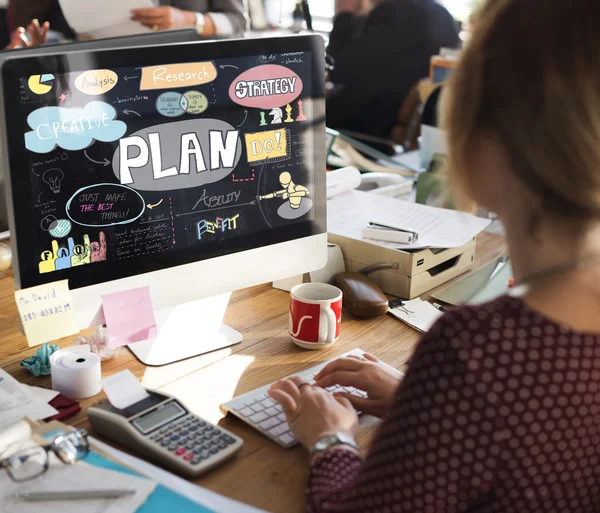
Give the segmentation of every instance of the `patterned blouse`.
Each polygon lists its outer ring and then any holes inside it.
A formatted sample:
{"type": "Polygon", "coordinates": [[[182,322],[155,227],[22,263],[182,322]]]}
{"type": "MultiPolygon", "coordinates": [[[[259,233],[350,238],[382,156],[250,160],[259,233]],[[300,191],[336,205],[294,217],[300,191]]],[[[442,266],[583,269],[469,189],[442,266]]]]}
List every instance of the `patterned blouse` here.
{"type": "Polygon", "coordinates": [[[459,308],[445,315],[419,343],[388,417],[383,421],[365,462],[354,452],[340,448],[323,454],[313,464],[307,490],[309,509],[314,512],[393,513],[518,512],[573,513],[600,513],[600,335],[579,333],[552,321],[531,310],[519,298],[503,297],[485,305],[459,308]]]}

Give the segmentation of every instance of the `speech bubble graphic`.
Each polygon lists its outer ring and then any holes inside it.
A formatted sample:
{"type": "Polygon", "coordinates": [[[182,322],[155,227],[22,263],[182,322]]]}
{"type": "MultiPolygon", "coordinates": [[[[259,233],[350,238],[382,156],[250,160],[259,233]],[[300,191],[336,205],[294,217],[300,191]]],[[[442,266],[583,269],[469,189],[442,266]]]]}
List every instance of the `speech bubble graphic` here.
{"type": "Polygon", "coordinates": [[[217,78],[217,69],[214,62],[198,62],[194,63],[175,64],[147,67],[142,68],[142,74],[140,86],[140,90],[166,89],[186,87],[205,84],[212,82],[217,78]]]}
{"type": "Polygon", "coordinates": [[[156,110],[162,115],[168,117],[178,117],[183,115],[188,107],[188,100],[181,93],[175,92],[166,92],[159,95],[156,101],[156,110]]]}
{"type": "Polygon", "coordinates": [[[164,191],[191,188],[217,182],[232,173],[241,158],[242,146],[238,131],[232,126],[222,120],[210,119],[196,119],[163,124],[145,128],[121,140],[112,160],[113,171],[121,184],[143,191],[164,191]]]}
{"type": "Polygon", "coordinates": [[[247,134],[245,136],[248,162],[253,164],[260,163],[271,163],[286,160],[290,158],[290,142],[289,131],[285,129],[271,131],[247,134]]]}
{"type": "Polygon", "coordinates": [[[84,94],[91,95],[101,95],[109,91],[115,87],[118,81],[118,76],[114,71],[106,69],[100,69],[98,70],[90,70],[83,73],[76,78],[75,83],[75,87],[84,94]]]}
{"type": "Polygon", "coordinates": [[[67,215],[72,222],[82,226],[91,227],[105,227],[132,223],[143,215],[146,207],[144,199],[138,192],[128,187],[119,184],[103,183],[89,186],[79,189],[69,200],[66,206],[67,215]]]}
{"type": "Polygon", "coordinates": [[[186,112],[189,114],[196,115],[204,113],[208,109],[209,103],[207,97],[203,93],[196,91],[192,90],[184,93],[183,97],[184,96],[187,101],[187,105],[186,112]]]}
{"type": "Polygon", "coordinates": [[[292,102],[301,95],[303,88],[303,83],[301,79],[295,72],[288,68],[280,65],[269,64],[253,68],[243,73],[236,78],[231,85],[229,91],[230,98],[236,103],[246,107],[266,109],[271,109],[285,105],[292,102]]]}
{"type": "Polygon", "coordinates": [[[113,107],[103,102],[92,101],[83,108],[44,107],[36,110],[28,116],[27,121],[32,131],[25,133],[25,144],[27,149],[36,153],[48,153],[52,151],[58,146],[66,150],[75,151],[85,149],[95,141],[110,142],[120,139],[125,133],[127,128],[124,122],[116,120],[117,113],[113,107]]]}

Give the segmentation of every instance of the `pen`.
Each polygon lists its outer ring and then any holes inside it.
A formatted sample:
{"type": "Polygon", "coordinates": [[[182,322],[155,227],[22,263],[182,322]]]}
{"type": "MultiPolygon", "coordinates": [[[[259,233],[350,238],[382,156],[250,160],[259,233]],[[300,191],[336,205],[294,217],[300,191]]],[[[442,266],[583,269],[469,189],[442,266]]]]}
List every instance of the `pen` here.
{"type": "Polygon", "coordinates": [[[442,312],[447,312],[448,310],[444,307],[441,305],[437,303],[432,303],[433,306],[437,309],[442,312]]]}
{"type": "Polygon", "coordinates": [[[16,498],[29,502],[56,500],[78,500],[101,499],[110,499],[119,498],[132,495],[137,491],[128,489],[123,490],[115,489],[107,489],[105,490],[90,490],[68,491],[59,491],[35,492],[18,494],[16,498]]]}

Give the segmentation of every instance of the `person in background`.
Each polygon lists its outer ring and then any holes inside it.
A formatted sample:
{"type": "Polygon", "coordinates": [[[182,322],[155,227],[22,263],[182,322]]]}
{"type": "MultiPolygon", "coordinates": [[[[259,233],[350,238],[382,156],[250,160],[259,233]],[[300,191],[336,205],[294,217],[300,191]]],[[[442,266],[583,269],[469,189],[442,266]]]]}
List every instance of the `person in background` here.
{"type": "Polygon", "coordinates": [[[10,41],[5,49],[9,50],[14,49],[37,46],[45,43],[47,38],[48,32],[50,26],[49,22],[44,22],[41,26],[37,19],[33,19],[29,24],[26,29],[23,27],[19,27],[12,32],[10,41]]]}
{"type": "Polygon", "coordinates": [[[458,47],[460,43],[456,22],[448,11],[433,0],[336,0],[336,15],[327,51],[335,60],[335,69],[330,72],[329,79],[334,86],[327,98],[327,126],[336,129],[343,129],[389,139],[405,96],[416,83],[429,75],[430,57],[439,53],[441,47],[458,47]]]}
{"type": "Polygon", "coordinates": [[[160,6],[152,8],[136,9],[132,10],[131,19],[140,23],[145,26],[154,30],[165,30],[179,28],[195,27],[204,38],[243,36],[247,22],[244,0],[160,0],[160,6]]]}
{"type": "Polygon", "coordinates": [[[448,178],[455,198],[466,198],[497,213],[503,223],[516,286],[510,294],[483,305],[459,307],[445,314],[419,342],[405,376],[386,370],[374,357],[335,360],[315,376],[316,387],[295,378],[274,384],[269,394],[282,405],[288,422],[300,442],[312,450],[312,467],[307,489],[310,510],[315,513],[446,512],[592,513],[600,511],[600,144],[600,68],[598,64],[600,3],[587,0],[552,2],[545,0],[489,0],[478,16],[474,32],[442,96],[442,126],[448,133],[448,178]],[[365,461],[351,441],[358,423],[355,409],[384,418],[365,461]],[[336,384],[366,390],[367,398],[328,394],[323,388],[336,384]]]}

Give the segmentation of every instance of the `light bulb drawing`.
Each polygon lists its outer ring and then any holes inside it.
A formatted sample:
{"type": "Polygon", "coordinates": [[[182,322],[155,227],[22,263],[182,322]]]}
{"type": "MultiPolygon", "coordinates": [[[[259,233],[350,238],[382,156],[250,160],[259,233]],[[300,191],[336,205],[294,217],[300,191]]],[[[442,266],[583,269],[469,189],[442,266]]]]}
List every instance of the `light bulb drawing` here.
{"type": "Polygon", "coordinates": [[[64,177],[64,172],[57,168],[46,170],[42,176],[43,181],[48,184],[51,190],[56,194],[60,193],[61,189],[61,184],[64,177]]]}

